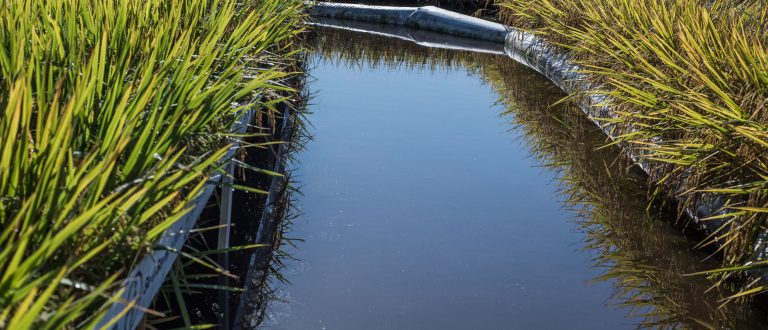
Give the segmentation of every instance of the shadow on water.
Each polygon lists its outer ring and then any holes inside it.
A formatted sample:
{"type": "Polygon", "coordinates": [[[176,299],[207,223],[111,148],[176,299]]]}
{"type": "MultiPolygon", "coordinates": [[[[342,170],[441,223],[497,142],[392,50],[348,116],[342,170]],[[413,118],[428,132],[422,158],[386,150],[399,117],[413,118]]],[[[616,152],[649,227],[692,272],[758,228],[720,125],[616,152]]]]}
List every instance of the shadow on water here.
{"type": "Polygon", "coordinates": [[[531,82],[545,81],[539,75],[504,56],[423,47],[412,42],[368,34],[317,26],[307,37],[307,44],[318,59],[349,67],[382,67],[392,70],[441,70],[454,67],[462,67],[494,89],[504,110],[500,117],[521,132],[531,154],[540,164],[556,174],[563,207],[577,214],[575,221],[584,238],[583,249],[592,258],[594,266],[603,273],[593,281],[606,281],[613,286],[613,296],[605,297],[609,304],[622,307],[636,327],[689,328],[761,328],[766,326],[766,313],[751,300],[736,301],[720,307],[721,299],[733,293],[726,287],[711,289],[713,283],[701,276],[685,276],[692,273],[708,270],[717,266],[716,262],[706,260],[707,253],[692,248],[697,238],[695,232],[684,236],[677,226],[671,207],[649,203],[645,174],[622,158],[618,149],[612,147],[602,148],[607,142],[604,134],[577,109],[566,102],[558,102],[565,96],[552,85],[530,86],[531,82]]]}

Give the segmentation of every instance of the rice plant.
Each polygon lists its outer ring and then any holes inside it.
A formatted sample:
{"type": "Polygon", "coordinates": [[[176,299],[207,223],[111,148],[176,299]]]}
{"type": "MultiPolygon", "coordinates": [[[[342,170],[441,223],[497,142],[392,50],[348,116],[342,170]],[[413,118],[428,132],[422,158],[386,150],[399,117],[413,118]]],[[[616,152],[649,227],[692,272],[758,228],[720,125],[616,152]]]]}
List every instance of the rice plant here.
{"type": "MultiPolygon", "coordinates": [[[[499,0],[503,18],[509,24],[534,31],[571,54],[604,90],[596,91],[608,95],[617,114],[618,141],[639,154],[652,167],[652,183],[658,195],[664,195],[687,201],[682,208],[713,194],[723,196],[726,202],[721,214],[703,221],[726,221],[703,244],[718,243],[723,253],[723,268],[712,272],[726,278],[751,270],[764,269],[765,246],[760,239],[768,218],[768,118],[765,111],[768,100],[768,29],[768,10],[763,1],[567,0],[499,0]]],[[[750,281],[739,295],[767,291],[764,281],[750,281]]]]}
{"type": "Polygon", "coordinates": [[[100,0],[31,1],[11,0],[0,6],[0,169],[0,329],[92,328],[106,306],[120,295],[115,286],[164,229],[183,215],[216,169],[227,149],[227,129],[246,108],[269,110],[256,96],[288,88],[279,82],[291,73],[282,71],[282,64],[294,50],[291,39],[300,31],[302,1],[266,0],[246,2],[189,0],[183,1],[154,0],[138,2],[100,0]]]}

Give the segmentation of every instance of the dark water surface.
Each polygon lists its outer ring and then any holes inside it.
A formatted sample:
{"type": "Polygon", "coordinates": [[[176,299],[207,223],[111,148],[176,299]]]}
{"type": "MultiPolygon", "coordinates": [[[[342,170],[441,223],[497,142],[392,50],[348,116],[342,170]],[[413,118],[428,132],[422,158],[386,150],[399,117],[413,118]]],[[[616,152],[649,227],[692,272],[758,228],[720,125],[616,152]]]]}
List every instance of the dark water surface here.
{"type": "Polygon", "coordinates": [[[295,175],[302,188],[297,204],[302,213],[287,236],[305,240],[289,252],[298,260],[288,262],[282,273],[291,282],[277,289],[284,303],[273,302],[266,329],[621,329],[656,322],[678,325],[755,325],[754,317],[739,309],[725,317],[715,307],[718,295],[704,296],[708,281],[680,275],[705,266],[690,248],[690,242],[667,223],[645,212],[646,201],[642,175],[619,159],[615,149],[596,150],[605,140],[601,133],[569,106],[549,106],[563,96],[543,78],[503,57],[421,49],[406,43],[323,29],[310,39],[314,98],[307,117],[313,138],[298,156],[295,175]],[[654,286],[653,279],[661,279],[668,287],[654,286]],[[637,308],[637,312],[617,306],[621,303],[637,308]]]}

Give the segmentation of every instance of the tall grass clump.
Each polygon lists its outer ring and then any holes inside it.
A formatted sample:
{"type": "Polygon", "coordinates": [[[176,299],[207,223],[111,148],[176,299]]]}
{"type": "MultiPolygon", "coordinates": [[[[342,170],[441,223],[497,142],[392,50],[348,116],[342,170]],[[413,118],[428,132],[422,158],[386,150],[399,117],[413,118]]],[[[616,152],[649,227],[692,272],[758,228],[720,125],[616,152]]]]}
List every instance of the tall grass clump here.
{"type": "Polygon", "coordinates": [[[279,82],[289,74],[282,67],[294,49],[291,42],[301,18],[301,0],[267,0],[240,2],[225,0],[76,1],[8,0],[0,8],[0,329],[91,328],[107,305],[119,296],[115,286],[165,228],[185,214],[228,148],[226,130],[248,108],[266,109],[257,96],[287,88],[279,82]]]}
{"type": "MultiPolygon", "coordinates": [[[[768,51],[765,46],[768,39],[768,10],[763,1],[749,0],[739,1],[593,0],[499,0],[503,18],[508,24],[532,30],[572,55],[601,88],[597,93],[607,94],[617,116],[611,123],[616,125],[618,140],[650,166],[652,181],[657,190],[685,201],[683,208],[720,195],[725,204],[718,214],[703,220],[721,224],[704,243],[718,242],[722,252],[724,267],[715,273],[728,277],[749,269],[764,268],[763,258],[766,247],[762,239],[768,213],[768,137],[768,51]]],[[[766,282],[759,280],[747,283],[742,293],[766,292],[766,282]]]]}

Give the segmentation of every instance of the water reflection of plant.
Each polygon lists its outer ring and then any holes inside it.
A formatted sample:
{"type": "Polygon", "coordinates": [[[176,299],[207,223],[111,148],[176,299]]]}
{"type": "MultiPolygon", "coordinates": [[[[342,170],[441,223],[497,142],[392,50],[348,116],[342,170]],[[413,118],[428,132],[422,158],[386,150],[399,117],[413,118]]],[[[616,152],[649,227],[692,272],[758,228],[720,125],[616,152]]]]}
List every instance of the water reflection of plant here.
{"type": "Polygon", "coordinates": [[[638,322],[637,326],[670,328],[681,327],[729,327],[741,328],[758,326],[762,321],[750,301],[744,300],[720,308],[721,299],[733,293],[727,285],[709,290],[713,283],[704,278],[684,275],[716,267],[717,263],[703,260],[708,256],[692,248],[692,240],[682,235],[675,226],[675,214],[663,205],[650,205],[646,189],[647,177],[624,158],[616,147],[601,148],[608,142],[605,135],[577,109],[565,103],[558,103],[564,96],[541,76],[502,56],[466,53],[437,49],[427,49],[406,41],[319,27],[308,39],[319,59],[357,68],[363,63],[395,69],[445,70],[463,66],[490,85],[499,95],[499,100],[507,109],[501,116],[522,130],[533,155],[543,164],[559,174],[564,205],[578,213],[578,225],[585,234],[585,249],[594,255],[595,266],[606,270],[597,280],[614,282],[615,290],[610,303],[624,307],[638,322]]]}
{"type": "Polygon", "coordinates": [[[306,127],[310,124],[305,117],[305,111],[309,96],[304,87],[306,81],[301,81],[302,88],[301,93],[296,94],[291,102],[291,107],[294,114],[288,147],[282,160],[285,165],[285,177],[279,187],[279,198],[275,201],[273,211],[275,222],[269,241],[270,245],[264,250],[257,251],[253,256],[257,270],[249,282],[245,282],[246,290],[236,301],[244,300],[240,306],[244,309],[238,312],[243,314],[242,328],[255,328],[262,324],[267,317],[274,302],[281,302],[281,298],[276,291],[279,286],[290,282],[283,274],[286,260],[294,260],[289,250],[297,248],[296,242],[301,242],[300,238],[289,237],[294,220],[300,216],[301,212],[296,206],[295,197],[301,194],[298,181],[293,180],[292,168],[296,163],[295,155],[304,147],[304,144],[311,138],[306,127]]]}
{"type": "Polygon", "coordinates": [[[646,177],[638,168],[629,165],[616,148],[601,148],[605,143],[605,135],[577,110],[567,105],[551,106],[559,97],[538,92],[536,97],[506,92],[504,86],[526,82],[518,76],[502,75],[509,78],[498,89],[504,103],[513,105],[505,115],[514,117],[513,121],[523,129],[530,147],[541,162],[559,173],[564,205],[578,213],[578,226],[585,234],[585,250],[594,255],[595,266],[604,269],[604,273],[595,280],[610,281],[615,289],[610,301],[625,308],[630,316],[638,320],[638,326],[669,328],[681,326],[697,328],[704,327],[748,328],[760,325],[751,303],[745,301],[720,307],[721,299],[733,293],[727,286],[710,289],[712,282],[700,277],[685,276],[691,273],[714,267],[718,264],[712,260],[703,262],[707,255],[700,251],[692,250],[694,240],[681,234],[669,218],[676,213],[663,205],[650,204],[645,189],[646,177]]]}
{"type": "Polygon", "coordinates": [[[765,284],[766,225],[768,221],[768,151],[768,118],[765,111],[768,98],[768,52],[765,43],[768,38],[768,8],[763,0],[724,1],[596,0],[499,0],[503,19],[513,26],[532,29],[545,38],[558,44],[590,72],[590,79],[595,80],[610,97],[616,117],[612,119],[623,143],[646,161],[657,193],[674,197],[683,202],[681,208],[696,205],[697,201],[718,199],[725,205],[714,210],[699,212],[712,232],[708,244],[718,245],[723,252],[722,269],[711,272],[724,278],[760,273],[753,281],[744,281],[741,294],[754,294],[768,290],[765,284]]]}

